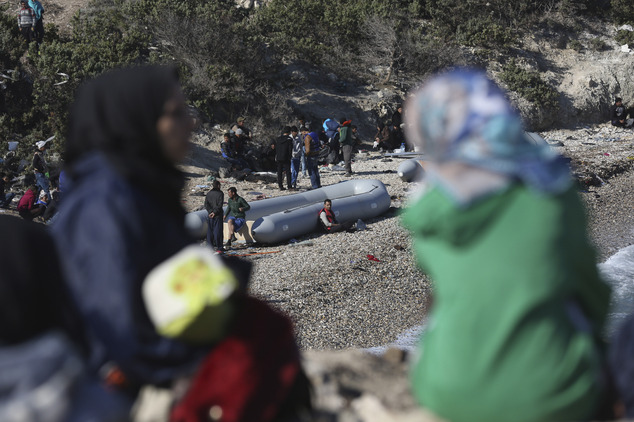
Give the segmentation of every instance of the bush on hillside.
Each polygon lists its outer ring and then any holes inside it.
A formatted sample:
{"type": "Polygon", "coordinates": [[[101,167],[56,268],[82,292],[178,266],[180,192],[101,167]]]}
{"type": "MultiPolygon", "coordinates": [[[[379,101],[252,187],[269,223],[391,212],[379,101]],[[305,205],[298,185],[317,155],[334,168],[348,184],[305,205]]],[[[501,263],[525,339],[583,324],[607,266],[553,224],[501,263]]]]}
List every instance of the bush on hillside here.
{"type": "Polygon", "coordinates": [[[634,46],[634,31],[622,30],[618,30],[616,36],[615,35],[615,40],[621,45],[627,44],[631,46],[634,46]]]}
{"type": "Polygon", "coordinates": [[[611,0],[611,9],[612,15],[615,21],[619,24],[634,24],[634,3],[630,0],[611,0]]]}
{"type": "Polygon", "coordinates": [[[507,85],[509,90],[516,92],[525,99],[533,103],[538,107],[552,109],[558,108],[558,94],[556,90],[543,80],[538,72],[526,70],[519,66],[514,60],[511,60],[503,66],[503,70],[500,74],[501,80],[507,85]]]}

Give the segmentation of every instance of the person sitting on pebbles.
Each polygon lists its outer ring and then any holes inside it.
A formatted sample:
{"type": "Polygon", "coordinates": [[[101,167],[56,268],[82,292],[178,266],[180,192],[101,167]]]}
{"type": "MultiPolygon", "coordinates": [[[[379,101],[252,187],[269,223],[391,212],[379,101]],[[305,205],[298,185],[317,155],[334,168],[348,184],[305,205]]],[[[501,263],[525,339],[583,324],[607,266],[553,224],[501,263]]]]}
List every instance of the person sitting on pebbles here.
{"type": "Polygon", "coordinates": [[[336,218],[334,211],[332,211],[332,202],[329,198],[324,201],[324,207],[320,210],[319,215],[319,224],[322,229],[325,233],[331,233],[338,232],[350,229],[354,223],[353,222],[339,223],[336,218]]]}
{"type": "Polygon", "coordinates": [[[230,247],[233,241],[236,241],[235,233],[239,231],[245,223],[245,212],[249,210],[250,206],[247,201],[238,195],[236,187],[230,187],[228,190],[228,196],[229,196],[227,209],[224,218],[227,222],[229,233],[229,238],[225,244],[226,247],[230,247]]]}
{"type": "Polygon", "coordinates": [[[611,117],[611,124],[617,127],[628,128],[633,126],[634,120],[633,118],[627,119],[628,109],[624,105],[620,97],[615,97],[615,103],[612,108],[611,117]]]}

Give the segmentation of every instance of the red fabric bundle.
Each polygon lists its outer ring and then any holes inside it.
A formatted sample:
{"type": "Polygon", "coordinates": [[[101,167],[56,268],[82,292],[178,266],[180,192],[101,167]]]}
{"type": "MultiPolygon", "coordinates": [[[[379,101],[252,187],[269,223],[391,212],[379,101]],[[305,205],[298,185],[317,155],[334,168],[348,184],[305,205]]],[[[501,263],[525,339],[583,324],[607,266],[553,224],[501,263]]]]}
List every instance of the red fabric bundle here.
{"type": "Polygon", "coordinates": [[[256,299],[247,297],[241,311],[233,328],[226,338],[216,345],[202,363],[187,394],[174,408],[170,418],[170,422],[195,422],[209,420],[210,409],[214,408],[214,413],[224,422],[255,421],[267,422],[275,419],[281,406],[289,395],[300,370],[299,354],[294,340],[292,324],[286,317],[274,311],[266,304],[256,299]]]}

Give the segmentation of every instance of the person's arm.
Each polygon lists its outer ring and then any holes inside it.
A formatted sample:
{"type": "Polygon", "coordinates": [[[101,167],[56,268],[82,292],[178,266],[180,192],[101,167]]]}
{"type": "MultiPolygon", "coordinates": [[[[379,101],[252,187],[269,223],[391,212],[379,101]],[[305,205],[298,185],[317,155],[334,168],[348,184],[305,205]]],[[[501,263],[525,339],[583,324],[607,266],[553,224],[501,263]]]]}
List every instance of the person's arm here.
{"type": "Polygon", "coordinates": [[[210,217],[212,217],[212,211],[213,213],[212,206],[210,201],[209,192],[205,198],[204,205],[204,207],[210,217]]]}
{"type": "Polygon", "coordinates": [[[322,211],[319,216],[322,224],[326,227],[331,227],[332,225],[333,224],[329,222],[325,212],[323,211],[322,211]]]}
{"type": "Polygon", "coordinates": [[[250,208],[250,206],[244,198],[240,197],[239,203],[240,207],[239,209],[241,212],[245,212],[249,210],[250,208]]]}
{"type": "Polygon", "coordinates": [[[306,155],[310,154],[311,150],[310,149],[311,139],[310,135],[306,135],[304,138],[304,147],[305,153],[306,155]]]}
{"type": "Polygon", "coordinates": [[[334,221],[331,223],[328,219],[324,210],[320,214],[320,218],[321,222],[326,226],[324,227],[335,227],[339,225],[340,224],[335,221],[337,220],[333,218],[334,221]]]}

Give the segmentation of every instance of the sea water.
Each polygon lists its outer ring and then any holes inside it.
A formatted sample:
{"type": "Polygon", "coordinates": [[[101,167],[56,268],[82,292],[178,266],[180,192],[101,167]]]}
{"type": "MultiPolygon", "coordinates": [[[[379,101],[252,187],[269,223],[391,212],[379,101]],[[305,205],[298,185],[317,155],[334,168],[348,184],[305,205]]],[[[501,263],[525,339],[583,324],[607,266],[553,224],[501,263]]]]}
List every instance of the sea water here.
{"type": "MultiPolygon", "coordinates": [[[[599,271],[604,280],[612,287],[612,298],[605,333],[606,338],[610,338],[629,314],[634,313],[634,244],[619,251],[598,266],[599,271]]],[[[398,348],[404,350],[411,351],[415,349],[418,343],[419,339],[425,328],[424,324],[413,327],[398,335],[396,340],[390,344],[364,349],[369,353],[381,355],[389,348],[398,348]]]]}
{"type": "Polygon", "coordinates": [[[621,250],[601,264],[599,264],[599,270],[604,280],[609,283],[612,288],[612,299],[605,334],[609,338],[629,314],[634,313],[634,244],[621,250]]]}

